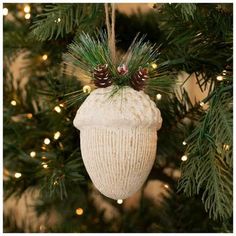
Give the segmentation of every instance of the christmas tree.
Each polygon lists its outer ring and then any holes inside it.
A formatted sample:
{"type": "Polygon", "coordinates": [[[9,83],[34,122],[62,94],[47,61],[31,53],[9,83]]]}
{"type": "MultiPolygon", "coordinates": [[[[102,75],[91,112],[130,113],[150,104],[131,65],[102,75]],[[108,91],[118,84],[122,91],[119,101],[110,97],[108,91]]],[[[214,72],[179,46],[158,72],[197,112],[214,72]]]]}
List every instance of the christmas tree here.
{"type": "MultiPolygon", "coordinates": [[[[209,232],[232,232],[233,224],[233,160],[232,156],[233,124],[233,4],[199,4],[189,3],[141,4],[139,10],[130,14],[122,10],[131,8],[129,4],[76,3],[46,4],[3,3],[3,95],[3,135],[4,232],[52,232],[56,233],[91,232],[97,233],[108,232],[172,232],[184,233],[209,232]],[[138,94],[144,91],[160,110],[163,122],[158,134],[157,149],[155,161],[147,180],[139,191],[126,199],[113,200],[101,194],[93,184],[82,160],[80,131],[74,127],[73,122],[77,110],[91,93],[98,88],[106,89],[114,83],[118,88],[113,95],[128,86],[138,94]],[[190,81],[201,93],[201,100],[192,96],[194,91],[184,86],[190,81]],[[125,58],[124,63],[114,64],[115,52],[117,57],[125,58]]],[[[117,186],[106,186],[115,190],[117,186]]],[[[138,143],[138,148],[145,144],[138,143]]],[[[110,147],[103,145],[104,150],[110,147]]]]}

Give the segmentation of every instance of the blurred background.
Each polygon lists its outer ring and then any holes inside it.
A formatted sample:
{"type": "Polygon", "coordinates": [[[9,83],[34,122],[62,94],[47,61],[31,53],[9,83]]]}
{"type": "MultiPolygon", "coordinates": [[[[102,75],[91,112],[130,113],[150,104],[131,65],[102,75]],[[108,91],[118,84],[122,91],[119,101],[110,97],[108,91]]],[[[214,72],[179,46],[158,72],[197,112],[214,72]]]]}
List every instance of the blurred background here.
{"type": "MultiPolygon", "coordinates": [[[[210,92],[225,88],[230,93],[229,98],[232,104],[232,34],[233,4],[156,4],[152,3],[134,4],[116,4],[116,36],[118,53],[123,54],[132,42],[137,33],[146,34],[146,39],[160,47],[160,59],[152,64],[153,69],[164,69],[176,75],[172,82],[166,84],[164,90],[155,90],[152,97],[161,111],[164,125],[158,134],[157,158],[149,177],[142,189],[128,199],[115,201],[102,196],[94,187],[83,165],[80,149],[79,131],[74,128],[72,122],[78,108],[84,100],[74,100],[69,94],[76,90],[81,90],[86,97],[94,87],[92,82],[77,70],[62,63],[62,56],[67,50],[67,46],[84,31],[96,36],[97,29],[105,29],[104,4],[69,4],[9,3],[3,5],[3,57],[3,85],[4,99],[3,103],[4,137],[3,179],[4,183],[4,232],[113,232],[144,232],[149,233],[164,232],[232,232],[232,166],[226,160],[226,169],[231,171],[226,178],[217,179],[217,183],[226,182],[230,185],[220,196],[229,199],[227,203],[220,201],[211,215],[203,197],[205,181],[197,194],[186,194],[186,191],[178,191],[178,183],[183,171],[182,167],[191,157],[186,150],[188,144],[186,140],[198,126],[204,116],[211,107],[210,92]],[[69,106],[66,99],[73,102],[69,106]]],[[[223,141],[221,153],[222,159],[232,158],[232,143],[223,141]]],[[[232,133],[232,126],[227,129],[232,133]]],[[[215,205],[214,198],[210,204],[215,205]]],[[[214,184],[210,175],[209,180],[214,184]]]]}

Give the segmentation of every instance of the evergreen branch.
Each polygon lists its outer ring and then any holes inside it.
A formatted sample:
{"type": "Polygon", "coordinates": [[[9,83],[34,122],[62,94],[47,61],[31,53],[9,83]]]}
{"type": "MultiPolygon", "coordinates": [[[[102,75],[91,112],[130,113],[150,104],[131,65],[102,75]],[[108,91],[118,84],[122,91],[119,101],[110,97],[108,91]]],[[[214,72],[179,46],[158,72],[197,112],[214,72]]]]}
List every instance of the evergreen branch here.
{"type": "Polygon", "coordinates": [[[216,91],[210,102],[210,106],[208,110],[201,121],[187,141],[189,145],[186,151],[188,159],[182,166],[182,176],[179,185],[179,190],[183,190],[186,195],[190,196],[197,194],[202,193],[202,200],[204,203],[206,211],[208,211],[211,218],[224,220],[231,217],[232,211],[232,139],[233,135],[232,130],[232,96],[230,92],[225,92],[224,86],[216,89],[216,91]]]}
{"type": "MultiPolygon", "coordinates": [[[[72,33],[79,29],[83,29],[87,28],[87,23],[93,21],[97,20],[96,18],[100,16],[101,8],[101,4],[67,4],[54,4],[46,5],[43,13],[38,15],[31,28],[32,29],[32,33],[38,40],[43,41],[47,40],[56,39],[59,37],[64,37],[65,34],[72,33]]],[[[97,25],[95,23],[94,27],[97,25]]]]}
{"type": "Polygon", "coordinates": [[[182,17],[183,19],[187,21],[191,18],[194,19],[194,13],[196,10],[196,4],[189,3],[183,4],[178,3],[175,7],[181,11],[182,17]]]}

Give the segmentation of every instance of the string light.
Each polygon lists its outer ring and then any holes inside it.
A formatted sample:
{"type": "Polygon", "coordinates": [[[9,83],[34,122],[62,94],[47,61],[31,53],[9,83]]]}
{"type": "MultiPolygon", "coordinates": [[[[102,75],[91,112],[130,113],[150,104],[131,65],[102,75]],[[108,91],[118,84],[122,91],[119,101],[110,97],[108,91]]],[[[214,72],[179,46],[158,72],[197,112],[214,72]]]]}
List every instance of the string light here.
{"type": "Polygon", "coordinates": [[[229,150],[230,146],[228,144],[224,144],[223,147],[224,150],[227,151],[229,150]]]}
{"type": "Polygon", "coordinates": [[[118,199],[117,202],[118,204],[122,204],[123,202],[123,200],[122,199],[118,199]]]}
{"type": "Polygon", "coordinates": [[[76,214],[79,215],[83,215],[83,211],[84,212],[82,208],[77,208],[76,210],[76,214]]]}
{"type": "Polygon", "coordinates": [[[181,158],[182,161],[187,161],[188,157],[185,155],[184,154],[181,158]]]}
{"type": "Polygon", "coordinates": [[[44,144],[49,145],[51,141],[50,140],[49,138],[45,138],[44,140],[44,144]]]}
{"type": "Polygon", "coordinates": [[[152,63],[151,65],[153,69],[156,69],[158,67],[156,63],[152,63]]]}
{"type": "Polygon", "coordinates": [[[56,140],[60,138],[61,134],[58,130],[55,134],[54,132],[54,139],[56,140]]]}
{"type": "Polygon", "coordinates": [[[181,143],[185,146],[187,144],[186,141],[184,141],[181,143]]]}
{"type": "Polygon", "coordinates": [[[46,156],[42,156],[42,159],[45,160],[48,158],[46,156]]]}
{"type": "Polygon", "coordinates": [[[162,96],[161,94],[157,94],[156,97],[157,100],[161,100],[162,96]]]}
{"type": "Polygon", "coordinates": [[[25,15],[25,19],[30,19],[31,15],[30,13],[26,13],[25,15]]]}
{"type": "Polygon", "coordinates": [[[206,104],[204,102],[200,102],[199,106],[200,105],[202,107],[206,104]]]}
{"type": "Polygon", "coordinates": [[[44,146],[41,147],[42,150],[46,150],[46,147],[44,146]]]}
{"type": "Polygon", "coordinates": [[[42,232],[46,232],[46,228],[47,229],[45,225],[40,225],[39,229],[41,233],[42,232]]]}
{"type": "Polygon", "coordinates": [[[58,105],[61,107],[64,107],[64,104],[62,103],[58,105]]]}
{"type": "Polygon", "coordinates": [[[12,106],[16,106],[17,104],[15,100],[12,100],[11,103],[12,106]]]}
{"type": "Polygon", "coordinates": [[[30,119],[34,116],[30,113],[29,113],[25,116],[29,119],[30,119]]]}
{"type": "Polygon", "coordinates": [[[46,54],[45,53],[42,57],[42,60],[46,61],[48,59],[48,55],[46,54]]]}
{"type": "Polygon", "coordinates": [[[14,174],[15,178],[19,178],[23,175],[21,173],[17,172],[14,174]]]}
{"type": "Polygon", "coordinates": [[[55,106],[54,109],[58,114],[59,112],[60,114],[61,110],[60,106],[55,106]]]}
{"type": "Polygon", "coordinates": [[[219,81],[223,81],[224,79],[224,77],[220,75],[219,77],[218,75],[216,79],[219,81]]]}
{"type": "Polygon", "coordinates": [[[3,8],[3,15],[6,16],[8,15],[8,8],[3,8]]]}
{"type": "Polygon", "coordinates": [[[29,13],[31,9],[29,5],[26,5],[24,8],[24,12],[27,13],[29,13]]]}
{"type": "Polygon", "coordinates": [[[31,151],[33,152],[30,152],[30,155],[33,159],[36,155],[36,152],[35,151],[31,151]]]}
{"type": "Polygon", "coordinates": [[[164,185],[164,186],[167,190],[169,187],[169,185],[165,184],[164,185]]]}
{"type": "Polygon", "coordinates": [[[52,184],[57,185],[58,185],[58,181],[56,181],[52,184]]]}
{"type": "Polygon", "coordinates": [[[222,74],[225,75],[227,74],[227,71],[225,70],[223,70],[222,74]]]}
{"type": "Polygon", "coordinates": [[[91,87],[89,85],[85,85],[83,88],[83,92],[86,93],[90,93],[91,91],[91,87]]]}
{"type": "Polygon", "coordinates": [[[44,167],[45,169],[49,167],[48,166],[45,162],[42,162],[43,169],[44,167]]]}

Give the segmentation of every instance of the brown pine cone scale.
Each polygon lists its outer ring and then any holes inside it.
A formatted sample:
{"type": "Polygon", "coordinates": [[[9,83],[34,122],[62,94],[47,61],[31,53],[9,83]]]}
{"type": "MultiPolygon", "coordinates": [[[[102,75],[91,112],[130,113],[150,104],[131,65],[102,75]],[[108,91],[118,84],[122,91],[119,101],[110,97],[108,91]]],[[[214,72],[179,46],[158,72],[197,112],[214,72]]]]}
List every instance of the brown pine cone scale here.
{"type": "Polygon", "coordinates": [[[99,65],[95,68],[93,72],[94,82],[95,85],[100,88],[105,88],[111,85],[112,84],[112,80],[109,77],[109,73],[108,64],[103,64],[105,65],[99,65]]]}
{"type": "Polygon", "coordinates": [[[140,68],[139,71],[138,71],[132,76],[131,81],[131,85],[135,90],[139,91],[143,89],[145,85],[145,83],[148,78],[148,72],[147,68],[140,68]]]}

